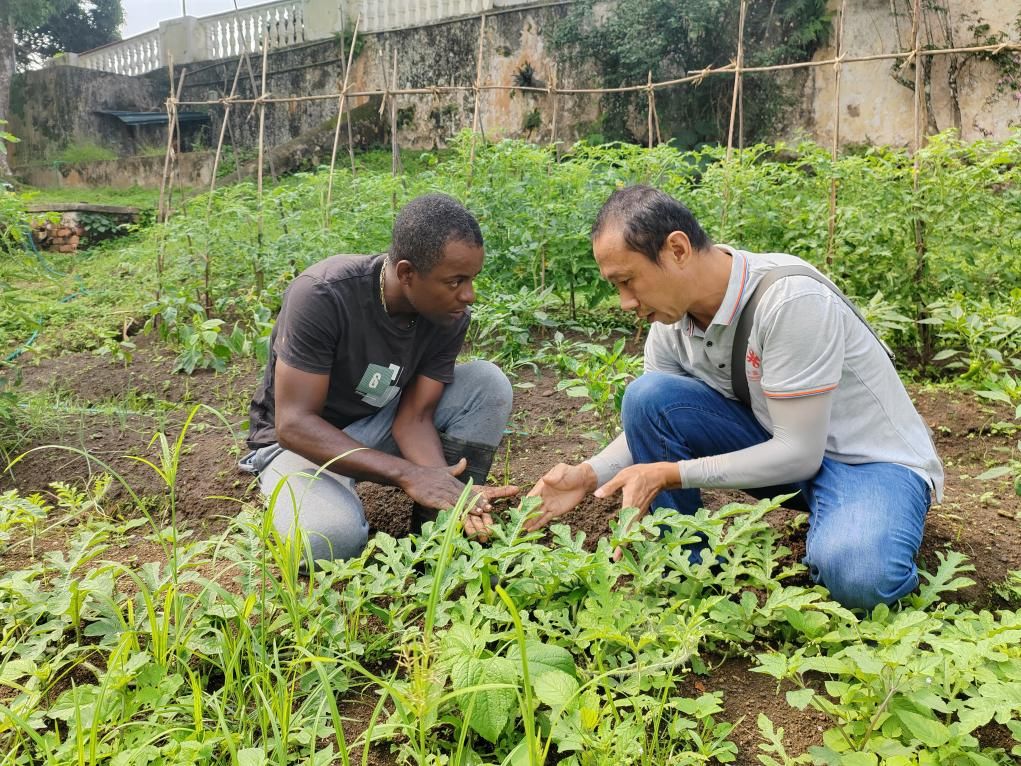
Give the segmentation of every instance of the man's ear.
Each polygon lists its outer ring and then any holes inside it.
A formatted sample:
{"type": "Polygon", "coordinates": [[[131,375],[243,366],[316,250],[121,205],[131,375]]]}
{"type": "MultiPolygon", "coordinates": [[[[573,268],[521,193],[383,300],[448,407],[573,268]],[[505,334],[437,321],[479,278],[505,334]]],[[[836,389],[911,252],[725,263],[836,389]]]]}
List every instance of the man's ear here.
{"type": "Polygon", "coordinates": [[[694,254],[694,250],[687,234],[679,230],[675,230],[667,236],[660,254],[662,260],[664,257],[673,259],[680,266],[686,266],[694,254]]]}
{"type": "Polygon", "coordinates": [[[395,269],[399,283],[403,285],[409,285],[413,275],[418,273],[413,264],[407,260],[401,260],[396,263],[395,269]]]}

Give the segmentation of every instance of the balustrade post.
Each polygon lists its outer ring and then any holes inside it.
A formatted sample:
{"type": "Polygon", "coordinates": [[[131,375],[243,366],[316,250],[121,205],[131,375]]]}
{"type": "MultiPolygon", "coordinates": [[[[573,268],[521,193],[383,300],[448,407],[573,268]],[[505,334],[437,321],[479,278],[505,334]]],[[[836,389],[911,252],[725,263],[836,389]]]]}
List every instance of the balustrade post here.
{"type": "Polygon", "coordinates": [[[210,59],[204,28],[197,17],[183,16],[173,19],[159,22],[159,33],[161,44],[161,64],[165,65],[172,60],[177,64],[183,64],[210,59]]]}

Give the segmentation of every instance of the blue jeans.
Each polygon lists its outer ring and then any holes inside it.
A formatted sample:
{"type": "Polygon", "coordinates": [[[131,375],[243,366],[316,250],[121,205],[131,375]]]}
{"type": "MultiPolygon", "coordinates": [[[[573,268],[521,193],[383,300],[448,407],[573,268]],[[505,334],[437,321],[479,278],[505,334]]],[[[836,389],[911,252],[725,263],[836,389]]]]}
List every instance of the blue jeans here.
{"type": "MultiPolygon", "coordinates": [[[[904,466],[888,463],[847,464],[825,457],[816,476],[796,484],[746,489],[759,499],[799,491],[810,516],[805,563],[813,580],[826,586],[835,600],[847,607],[870,609],[880,603],[890,604],[914,590],[919,582],[915,559],[921,544],[924,521],[931,501],[928,483],[918,474],[904,466]]],[[[629,448],[636,463],[685,460],[736,451],[771,439],[748,407],[725,397],[698,379],[666,373],[646,373],[628,385],[623,401],[622,420],[629,448]]],[[[654,500],[652,508],[670,508],[692,515],[702,504],[699,489],[681,489],[661,492],[654,500]]]]}

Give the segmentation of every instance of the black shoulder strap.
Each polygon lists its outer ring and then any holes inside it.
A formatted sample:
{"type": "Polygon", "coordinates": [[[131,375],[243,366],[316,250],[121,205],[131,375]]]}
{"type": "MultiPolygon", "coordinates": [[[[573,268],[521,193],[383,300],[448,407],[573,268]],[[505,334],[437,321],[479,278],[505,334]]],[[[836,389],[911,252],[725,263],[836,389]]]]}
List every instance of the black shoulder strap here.
{"type": "Polygon", "coordinates": [[[871,326],[859,310],[842,292],[836,285],[815,270],[803,265],[778,266],[766,273],[759,282],[741,311],[737,324],[732,350],[731,371],[731,379],[733,392],[736,398],[750,407],[750,395],[744,363],[752,324],[757,306],[766,290],[779,279],[792,276],[807,276],[825,285],[843,301],[869,330],[893,362],[895,357],[892,351],[871,326]]]}

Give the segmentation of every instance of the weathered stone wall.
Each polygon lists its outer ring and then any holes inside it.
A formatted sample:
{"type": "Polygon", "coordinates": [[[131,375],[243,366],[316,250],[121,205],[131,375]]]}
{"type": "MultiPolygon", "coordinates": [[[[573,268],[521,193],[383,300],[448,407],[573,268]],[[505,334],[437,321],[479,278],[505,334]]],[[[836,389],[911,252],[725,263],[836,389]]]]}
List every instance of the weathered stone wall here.
{"type": "MultiPolygon", "coordinates": [[[[451,85],[471,86],[476,76],[480,18],[470,17],[409,29],[360,36],[360,50],[352,68],[350,89],[356,91],[384,90],[392,74],[394,50],[397,54],[397,86],[404,89],[451,85]]],[[[530,64],[541,87],[547,83],[552,62],[544,35],[568,10],[563,4],[495,13],[486,17],[482,79],[485,83],[513,84],[515,73],[530,64]]],[[[343,83],[341,45],[338,38],[270,52],[267,58],[267,91],[272,97],[311,96],[340,92],[343,83]]],[[[416,148],[442,147],[452,135],[471,125],[475,97],[469,92],[398,97],[400,146],[416,148]]],[[[553,110],[549,96],[508,89],[484,92],[481,101],[482,128],[489,137],[520,136],[549,141],[553,110]]],[[[265,106],[265,146],[278,146],[336,117],[338,100],[332,98],[265,106]]],[[[188,65],[182,101],[216,101],[229,94],[239,62],[236,58],[188,65]]],[[[598,116],[598,99],[591,97],[561,97],[558,137],[571,140],[598,116]]],[[[259,115],[250,105],[233,106],[230,129],[224,140],[252,150],[258,145],[259,115]]],[[[236,93],[243,98],[254,98],[261,90],[261,58],[253,56],[242,68],[236,93]]],[[[365,117],[379,124],[356,131],[368,139],[389,143],[389,115],[365,117]]],[[[218,104],[211,107],[182,106],[187,109],[209,109],[213,121],[212,142],[218,138],[223,107],[218,104]]],[[[590,85],[588,78],[561,76],[561,85],[590,85]]],[[[148,75],[165,91],[169,88],[166,71],[148,75]]],[[[368,104],[369,98],[352,99],[354,108],[368,104]]]]}
{"type": "MultiPolygon", "coordinates": [[[[166,69],[140,77],[127,77],[66,66],[31,72],[16,79],[11,130],[24,141],[13,147],[14,163],[51,156],[62,146],[79,141],[94,141],[127,155],[138,150],[142,140],[131,133],[142,129],[161,142],[165,134],[158,128],[130,129],[96,109],[160,110],[171,87],[166,69]]],[[[484,92],[481,98],[481,127],[489,139],[515,135],[546,143],[552,136],[553,99],[545,93],[529,93],[513,87],[516,75],[530,68],[535,86],[548,84],[553,60],[547,41],[549,30],[570,10],[566,4],[550,4],[489,13],[486,18],[482,81],[505,87],[484,92]]],[[[397,52],[397,87],[470,86],[475,80],[480,18],[466,17],[419,27],[361,36],[351,79],[352,90],[382,90],[390,75],[397,52]]],[[[892,61],[845,64],[842,75],[839,114],[841,144],[871,143],[909,145],[913,136],[913,91],[891,77],[892,61]]],[[[998,92],[1000,73],[992,63],[963,57],[956,102],[948,85],[948,59],[937,57],[932,68],[933,125],[939,130],[957,125],[965,139],[1006,137],[1021,120],[1021,93],[998,92]]],[[[268,56],[267,89],[271,97],[335,95],[342,85],[342,52],[339,37],[272,51],[268,56]]],[[[443,147],[454,133],[471,126],[474,103],[472,91],[398,97],[398,141],[403,148],[443,147]]],[[[315,146],[289,146],[290,155],[305,164],[328,161],[323,131],[338,114],[336,97],[290,103],[268,104],[265,110],[265,144],[267,151],[313,132],[315,146]]],[[[909,47],[910,18],[891,16],[891,0],[864,0],[848,5],[843,48],[848,57],[895,51],[909,47]]],[[[801,104],[777,130],[779,136],[805,135],[827,144],[833,136],[833,68],[819,67],[795,75],[806,83],[801,104]]],[[[948,0],[956,45],[975,43],[968,26],[978,19],[1016,38],[1019,6],[994,0],[948,0]]],[[[238,59],[194,63],[175,71],[175,80],[185,71],[183,101],[218,101],[230,91],[238,59]]],[[[568,142],[591,131],[599,115],[599,97],[591,94],[558,98],[558,138],[568,142]]],[[[355,130],[358,146],[389,145],[389,118],[369,106],[369,98],[354,99],[359,114],[355,130]]],[[[227,141],[252,154],[259,141],[259,114],[251,105],[234,106],[227,141]]],[[[262,58],[253,55],[241,70],[237,94],[250,99],[260,93],[262,58]]],[[[206,143],[215,147],[225,107],[218,103],[208,106],[183,105],[181,109],[209,111],[212,121],[206,143]]],[[[590,72],[560,71],[560,87],[593,87],[596,83],[590,72]]],[[[661,114],[668,114],[672,89],[656,92],[661,114]]],[[[644,114],[636,114],[634,122],[637,136],[644,139],[644,114]]],[[[832,47],[819,51],[817,61],[833,57],[832,47]]],[[[911,7],[907,0],[894,0],[893,7],[911,7]]]]}
{"type": "MultiPolygon", "coordinates": [[[[999,92],[1001,73],[993,63],[965,54],[957,54],[961,67],[956,104],[948,78],[949,56],[938,56],[933,59],[930,92],[932,111],[929,131],[957,127],[965,141],[984,138],[1005,139],[1013,128],[1021,125],[1021,92],[999,92]]],[[[914,134],[914,90],[894,80],[893,71],[899,62],[884,60],[844,65],[840,83],[839,128],[841,144],[912,145],[914,134]]],[[[892,16],[890,0],[859,0],[849,6],[844,25],[843,50],[847,58],[910,49],[911,15],[892,16]]],[[[959,47],[982,44],[967,27],[978,22],[987,23],[992,34],[1003,32],[1018,41],[1021,6],[1016,1],[986,0],[946,0],[954,45],[949,47],[942,32],[930,25],[931,41],[922,38],[936,48],[959,47]]],[[[832,143],[834,125],[834,75],[832,67],[813,68],[807,82],[801,119],[791,125],[791,132],[799,130],[826,144],[832,143]]],[[[817,52],[816,60],[835,59],[835,34],[830,46],[817,52]]],[[[901,74],[909,81],[914,81],[914,70],[908,67],[901,74]]],[[[910,13],[910,4],[901,0],[895,6],[910,13]]],[[[834,13],[840,8],[839,0],[830,1],[834,13]]]]}
{"type": "MultiPolygon", "coordinates": [[[[117,188],[130,188],[134,186],[159,187],[163,176],[164,166],[164,156],[137,156],[118,159],[69,164],[16,166],[15,174],[29,185],[42,188],[83,187],[99,186],[117,188]]],[[[209,186],[214,159],[213,152],[184,152],[179,156],[175,171],[175,183],[191,188],[209,186]]]]}
{"type": "Polygon", "coordinates": [[[10,130],[21,142],[10,145],[12,165],[44,162],[69,145],[89,141],[124,155],[139,151],[142,144],[165,137],[165,130],[153,127],[130,128],[111,116],[96,113],[103,110],[142,111],[163,111],[167,91],[151,79],[120,75],[74,67],[63,66],[31,71],[15,77],[12,84],[10,130]]]}

